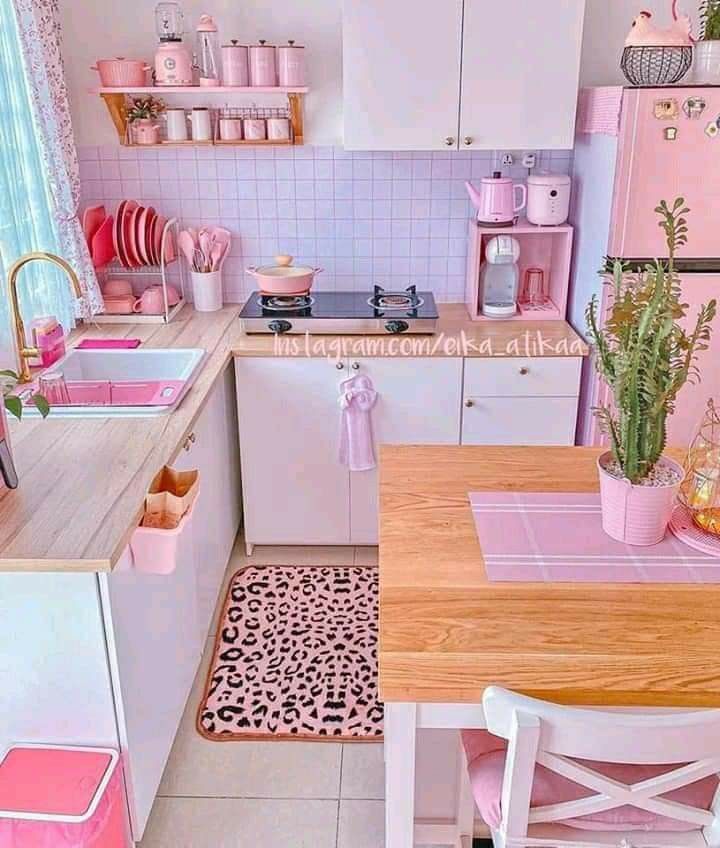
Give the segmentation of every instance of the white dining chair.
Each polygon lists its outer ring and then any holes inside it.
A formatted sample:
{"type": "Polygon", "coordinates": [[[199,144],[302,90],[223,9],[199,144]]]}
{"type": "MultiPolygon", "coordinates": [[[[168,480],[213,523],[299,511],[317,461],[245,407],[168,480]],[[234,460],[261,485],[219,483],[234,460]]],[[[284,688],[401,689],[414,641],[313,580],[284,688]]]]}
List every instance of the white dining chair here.
{"type": "Polygon", "coordinates": [[[489,733],[507,742],[505,751],[474,736],[485,731],[468,731],[463,734],[467,750],[475,743],[490,749],[467,764],[474,799],[491,829],[494,848],[608,848],[720,848],[720,710],[604,710],[561,706],[523,696],[492,686],[484,692],[483,707],[489,733]]]}

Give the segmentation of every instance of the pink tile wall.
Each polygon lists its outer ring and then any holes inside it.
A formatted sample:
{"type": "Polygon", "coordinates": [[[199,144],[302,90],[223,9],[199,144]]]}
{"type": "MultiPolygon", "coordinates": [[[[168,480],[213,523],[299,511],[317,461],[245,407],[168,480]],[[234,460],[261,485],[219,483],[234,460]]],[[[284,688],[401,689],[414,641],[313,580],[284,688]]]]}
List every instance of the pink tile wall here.
{"type": "MultiPolygon", "coordinates": [[[[132,198],[178,218],[186,225],[214,224],[228,227],[236,236],[231,256],[224,266],[225,299],[242,303],[254,288],[252,279],[244,273],[245,266],[269,263],[277,253],[292,253],[298,264],[319,265],[325,269],[315,284],[319,290],[368,290],[376,281],[388,288],[401,288],[413,283],[434,293],[441,302],[463,300],[466,256],[466,222],[472,211],[464,187],[465,179],[479,179],[498,167],[499,154],[472,152],[352,153],[333,147],[216,147],[148,149],[113,146],[79,148],[84,205],[103,201],[112,211],[122,198],[132,198]]],[[[541,152],[539,166],[560,173],[570,172],[571,152],[541,152]]],[[[523,180],[528,171],[513,165],[512,176],[523,180]]]]}

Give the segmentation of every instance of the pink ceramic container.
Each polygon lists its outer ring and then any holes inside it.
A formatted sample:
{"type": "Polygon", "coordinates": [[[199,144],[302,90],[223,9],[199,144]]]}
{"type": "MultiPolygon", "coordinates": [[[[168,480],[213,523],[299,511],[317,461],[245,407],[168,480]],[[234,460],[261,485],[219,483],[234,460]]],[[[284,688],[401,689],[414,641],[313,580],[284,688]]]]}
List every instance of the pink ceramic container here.
{"type": "Polygon", "coordinates": [[[223,45],[221,49],[222,61],[223,86],[246,87],[249,85],[248,63],[248,46],[238,44],[237,40],[232,40],[230,44],[223,45]]]}
{"type": "Polygon", "coordinates": [[[649,546],[657,544],[663,539],[675,505],[683,475],[683,469],[678,463],[664,457],[659,462],[678,471],[678,483],[671,485],[654,487],[633,485],[629,480],[613,477],[605,471],[605,466],[612,458],[612,452],[606,452],[598,458],[603,530],[612,538],[631,545],[649,546]]]}
{"type": "Polygon", "coordinates": [[[290,40],[287,45],[279,46],[277,50],[278,80],[278,84],[283,87],[302,87],[306,85],[305,59],[305,48],[301,46],[296,46],[294,41],[290,40]]]}
{"type": "Polygon", "coordinates": [[[249,49],[249,69],[250,85],[254,87],[273,87],[277,86],[276,56],[276,46],[268,45],[262,39],[258,45],[252,45],[249,49]]]}
{"type": "Polygon", "coordinates": [[[51,848],[130,848],[131,844],[119,756],[115,750],[72,747],[18,746],[10,749],[0,764],[0,848],[51,848]]]}
{"type": "Polygon", "coordinates": [[[90,69],[98,71],[102,87],[143,87],[146,82],[146,72],[152,68],[143,60],[129,60],[122,57],[112,59],[100,60],[90,69]]]}

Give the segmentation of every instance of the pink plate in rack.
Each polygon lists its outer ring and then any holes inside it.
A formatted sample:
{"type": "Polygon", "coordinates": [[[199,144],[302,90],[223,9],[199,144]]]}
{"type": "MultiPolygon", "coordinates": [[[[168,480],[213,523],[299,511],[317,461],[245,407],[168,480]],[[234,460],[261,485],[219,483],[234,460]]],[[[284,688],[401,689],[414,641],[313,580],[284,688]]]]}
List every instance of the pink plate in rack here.
{"type": "Polygon", "coordinates": [[[126,229],[124,231],[126,234],[126,249],[128,257],[132,266],[137,268],[142,266],[143,262],[139,252],[137,240],[139,219],[143,211],[143,207],[138,205],[132,211],[129,215],[126,229]]]}
{"type": "Polygon", "coordinates": [[[690,509],[682,504],[678,504],[674,509],[669,526],[672,533],[680,540],[694,549],[715,557],[720,557],[720,538],[703,530],[695,524],[690,509]]]}
{"type": "Polygon", "coordinates": [[[123,253],[121,249],[121,238],[124,214],[127,201],[123,201],[118,205],[113,230],[113,244],[115,252],[122,266],[126,268],[128,267],[123,253]]]}
{"type": "Polygon", "coordinates": [[[155,224],[153,232],[153,256],[154,264],[159,266],[161,261],[161,248],[164,229],[167,223],[167,218],[159,214],[155,221],[155,224]]]}

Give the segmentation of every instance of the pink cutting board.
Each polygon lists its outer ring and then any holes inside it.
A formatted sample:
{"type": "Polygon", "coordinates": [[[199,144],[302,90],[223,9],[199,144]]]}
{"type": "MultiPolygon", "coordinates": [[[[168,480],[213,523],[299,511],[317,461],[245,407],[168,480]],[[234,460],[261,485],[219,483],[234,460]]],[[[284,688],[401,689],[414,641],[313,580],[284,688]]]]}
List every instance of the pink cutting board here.
{"type": "Polygon", "coordinates": [[[691,549],[668,532],[662,543],[649,547],[629,546],[612,539],[602,531],[599,494],[484,492],[469,495],[488,580],[496,582],[720,583],[720,559],[691,549]]]}

